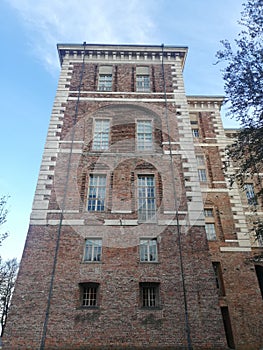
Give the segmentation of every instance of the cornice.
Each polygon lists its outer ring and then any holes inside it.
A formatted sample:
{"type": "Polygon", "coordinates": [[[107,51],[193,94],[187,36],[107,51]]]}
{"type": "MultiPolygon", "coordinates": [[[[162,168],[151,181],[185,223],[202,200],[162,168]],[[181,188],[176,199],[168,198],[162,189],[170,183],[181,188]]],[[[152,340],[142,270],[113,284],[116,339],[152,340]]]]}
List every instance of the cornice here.
{"type": "Polygon", "coordinates": [[[119,63],[130,62],[130,63],[134,62],[142,64],[142,62],[147,63],[155,63],[157,64],[162,62],[167,63],[174,61],[179,58],[181,62],[182,69],[183,69],[188,49],[187,47],[156,45],[124,45],[90,44],[82,43],[84,44],[62,44],[57,45],[58,52],[61,66],[65,57],[69,57],[75,61],[79,61],[83,59],[83,55],[85,54],[85,62],[114,62],[119,63]]]}

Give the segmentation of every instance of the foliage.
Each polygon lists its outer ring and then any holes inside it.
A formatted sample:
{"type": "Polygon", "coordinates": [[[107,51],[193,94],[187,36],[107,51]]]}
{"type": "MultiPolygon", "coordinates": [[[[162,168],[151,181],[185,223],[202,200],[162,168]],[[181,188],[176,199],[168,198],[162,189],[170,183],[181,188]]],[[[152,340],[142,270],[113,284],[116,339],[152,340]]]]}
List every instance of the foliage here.
{"type": "Polygon", "coordinates": [[[10,305],[15,283],[18,267],[18,263],[16,259],[15,258],[2,263],[1,261],[0,268],[0,321],[0,325],[1,331],[0,335],[2,338],[4,331],[7,317],[10,305]]]}
{"type": "MultiPolygon", "coordinates": [[[[8,212],[8,209],[6,208],[7,202],[9,197],[7,196],[4,196],[0,197],[0,226],[4,224],[6,221],[7,216],[8,212]]],[[[5,238],[7,238],[8,234],[9,233],[5,232],[0,234],[0,246],[5,238]]]]}
{"type": "MultiPolygon", "coordinates": [[[[226,102],[229,106],[227,115],[236,119],[240,123],[241,128],[237,134],[236,141],[228,149],[228,154],[237,167],[235,173],[232,177],[232,181],[236,181],[244,190],[247,180],[255,182],[257,196],[262,204],[263,196],[262,183],[259,174],[263,172],[262,159],[263,161],[263,56],[263,0],[248,0],[243,6],[242,18],[239,23],[243,28],[235,41],[235,45],[231,45],[228,40],[222,41],[223,49],[217,52],[217,57],[220,62],[224,62],[227,64],[223,70],[223,77],[225,84],[226,102]]],[[[257,217],[254,222],[254,227],[257,237],[263,237],[263,224],[257,217]]]]}

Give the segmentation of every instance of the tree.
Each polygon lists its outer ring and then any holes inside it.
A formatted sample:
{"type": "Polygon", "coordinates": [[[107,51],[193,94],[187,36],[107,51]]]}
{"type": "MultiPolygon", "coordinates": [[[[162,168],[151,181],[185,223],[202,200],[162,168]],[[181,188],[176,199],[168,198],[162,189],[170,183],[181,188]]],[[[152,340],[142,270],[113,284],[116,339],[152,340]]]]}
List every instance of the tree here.
{"type": "MultiPolygon", "coordinates": [[[[2,226],[6,221],[7,216],[8,212],[8,209],[6,207],[8,199],[8,196],[3,196],[1,197],[0,198],[0,226],[2,226]]],[[[7,238],[8,234],[9,233],[5,232],[0,234],[0,246],[5,238],[7,238]]]]}
{"type": "Polygon", "coordinates": [[[3,263],[1,263],[0,268],[0,323],[1,331],[0,335],[2,338],[4,331],[5,327],[8,313],[9,309],[14,288],[17,272],[18,268],[18,264],[17,259],[14,258],[3,263]]]}
{"type": "MultiPolygon", "coordinates": [[[[239,34],[233,46],[226,40],[222,41],[223,49],[217,52],[217,57],[221,63],[225,61],[226,65],[223,71],[224,86],[228,107],[228,111],[227,115],[233,117],[240,123],[241,127],[237,135],[236,141],[228,148],[228,154],[234,163],[238,165],[238,168],[232,176],[231,181],[236,181],[240,187],[244,189],[248,180],[253,180],[257,189],[256,193],[257,197],[262,203],[263,199],[263,194],[261,178],[259,174],[263,168],[262,162],[263,158],[263,54],[263,0],[248,0],[243,5],[242,18],[239,22],[243,29],[239,34]]],[[[256,208],[254,208],[255,213],[254,228],[257,238],[263,237],[263,224],[256,212],[256,208]]]]}

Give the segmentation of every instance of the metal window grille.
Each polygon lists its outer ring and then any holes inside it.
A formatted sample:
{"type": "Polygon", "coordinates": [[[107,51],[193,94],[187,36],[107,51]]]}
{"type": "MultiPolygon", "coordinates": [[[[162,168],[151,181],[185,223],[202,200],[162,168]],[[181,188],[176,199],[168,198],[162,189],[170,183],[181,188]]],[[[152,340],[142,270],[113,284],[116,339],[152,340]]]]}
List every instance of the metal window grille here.
{"type": "Polygon", "coordinates": [[[142,305],[141,303],[142,307],[149,308],[154,308],[159,307],[159,284],[155,283],[151,284],[147,283],[142,283],[141,286],[141,295],[142,301],[141,299],[142,305]]]}
{"type": "Polygon", "coordinates": [[[112,74],[99,74],[98,89],[100,91],[111,91],[112,89],[112,74]]]}
{"type": "Polygon", "coordinates": [[[151,121],[143,120],[139,121],[137,121],[137,149],[140,150],[151,150],[152,148],[152,125],[151,121]]]}
{"type": "Polygon", "coordinates": [[[110,125],[110,121],[107,119],[102,119],[100,120],[95,120],[95,124],[93,142],[93,149],[96,150],[104,150],[108,149],[109,145],[109,137],[110,125]]]}
{"type": "Polygon", "coordinates": [[[96,286],[84,286],[83,288],[83,292],[82,305],[85,306],[91,307],[92,306],[96,306],[97,304],[97,297],[98,287],[96,286]]]}
{"type": "Polygon", "coordinates": [[[145,175],[139,175],[138,178],[138,217],[139,221],[145,222],[146,221],[155,221],[156,217],[155,191],[155,183],[154,176],[152,175],[143,176],[145,175]]]}
{"type": "Polygon", "coordinates": [[[155,239],[141,239],[140,242],[140,261],[145,262],[156,262],[157,260],[157,240],[155,239]]]}
{"type": "Polygon", "coordinates": [[[85,251],[84,260],[87,261],[101,261],[102,239],[87,239],[85,245],[85,251]]]}
{"type": "Polygon", "coordinates": [[[106,185],[106,175],[95,175],[91,174],[89,180],[88,200],[88,204],[87,207],[88,211],[104,211],[105,209],[105,205],[106,185]]]}

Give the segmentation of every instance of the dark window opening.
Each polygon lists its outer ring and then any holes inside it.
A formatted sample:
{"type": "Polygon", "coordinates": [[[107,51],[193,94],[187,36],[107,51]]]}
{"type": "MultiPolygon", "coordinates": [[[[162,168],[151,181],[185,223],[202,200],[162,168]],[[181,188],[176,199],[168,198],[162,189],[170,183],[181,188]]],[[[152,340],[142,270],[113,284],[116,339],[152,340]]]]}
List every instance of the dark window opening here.
{"type": "Polygon", "coordinates": [[[225,291],[223,278],[221,266],[220,262],[212,262],[213,267],[215,276],[216,284],[218,290],[219,296],[225,296],[225,291]]]}
{"type": "Polygon", "coordinates": [[[262,298],[263,300],[263,266],[257,265],[255,265],[255,269],[258,280],[259,286],[261,292],[262,298]]]}
{"type": "Polygon", "coordinates": [[[232,330],[230,317],[228,307],[221,307],[221,310],[223,321],[225,332],[227,343],[229,348],[231,349],[235,349],[235,347],[233,335],[232,330]]]}

